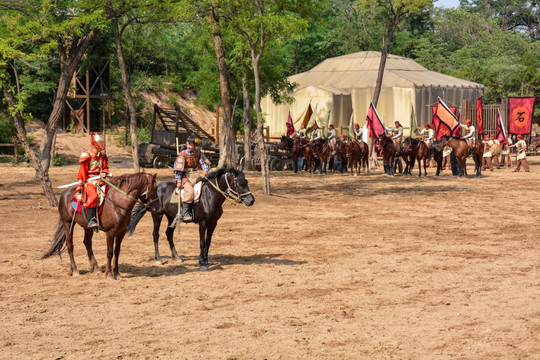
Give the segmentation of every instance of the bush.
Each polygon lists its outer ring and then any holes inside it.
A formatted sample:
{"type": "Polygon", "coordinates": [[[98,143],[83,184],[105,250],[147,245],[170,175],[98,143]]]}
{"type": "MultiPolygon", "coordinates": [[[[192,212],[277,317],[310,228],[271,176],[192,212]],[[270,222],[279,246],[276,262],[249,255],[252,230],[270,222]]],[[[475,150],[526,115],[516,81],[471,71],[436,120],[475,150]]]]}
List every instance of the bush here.
{"type": "Polygon", "coordinates": [[[66,158],[62,155],[55,155],[52,160],[52,166],[55,167],[63,166],[68,165],[68,162],[66,158]]]}

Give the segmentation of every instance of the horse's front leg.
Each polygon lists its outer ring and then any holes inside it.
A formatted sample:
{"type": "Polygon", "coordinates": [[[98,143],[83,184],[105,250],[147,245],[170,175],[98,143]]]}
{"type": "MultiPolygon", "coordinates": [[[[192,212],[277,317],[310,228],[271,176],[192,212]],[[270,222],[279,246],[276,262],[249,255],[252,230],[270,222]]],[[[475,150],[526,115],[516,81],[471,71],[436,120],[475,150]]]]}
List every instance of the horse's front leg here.
{"type": "Polygon", "coordinates": [[[114,234],[114,230],[111,230],[106,233],[107,249],[107,261],[105,273],[105,277],[108,279],[114,279],[111,269],[111,265],[113,256],[114,234]]]}
{"type": "MultiPolygon", "coordinates": [[[[424,161],[424,176],[427,177],[427,168],[426,170],[427,167],[424,161]]],[[[429,162],[429,158],[428,156],[428,160],[429,162]]]]}
{"type": "MultiPolygon", "coordinates": [[[[174,220],[174,218],[167,215],[168,223],[168,225],[166,231],[166,236],[170,247],[172,259],[175,260],[180,260],[180,257],[177,252],[173,239],[174,232],[174,228],[171,228],[170,226],[174,220]]],[[[176,226],[180,226],[178,222],[176,226]]]]}
{"type": "Polygon", "coordinates": [[[113,275],[113,278],[116,280],[119,276],[120,278],[119,265],[119,257],[121,246],[122,241],[125,235],[125,231],[116,236],[114,252],[114,262],[112,271],[113,275]]]}
{"type": "MultiPolygon", "coordinates": [[[[156,264],[161,264],[162,259],[161,258],[159,252],[159,247],[158,243],[159,239],[159,235],[160,223],[161,225],[163,215],[157,214],[156,214],[152,212],[153,226],[153,240],[155,251],[155,260],[156,264]]],[[[169,222],[169,226],[170,224],[172,222],[169,222]]]]}
{"type": "Polygon", "coordinates": [[[101,273],[101,271],[95,258],[93,251],[92,244],[93,230],[85,229],[84,242],[88,255],[89,263],[90,261],[90,271],[91,271],[95,273],[101,273]]]}
{"type": "Polygon", "coordinates": [[[73,248],[74,248],[73,241],[73,234],[72,230],[70,233],[71,222],[64,222],[64,227],[66,239],[66,245],[67,249],[70,259],[70,275],[75,277],[79,275],[79,273],[74,259],[73,248]]]}
{"type": "Polygon", "coordinates": [[[208,226],[206,230],[206,237],[205,246],[203,252],[204,264],[200,266],[200,270],[204,271],[209,269],[210,266],[208,260],[208,254],[211,243],[213,233],[217,225],[217,220],[212,222],[208,225],[208,226]]]}
{"type": "Polygon", "coordinates": [[[206,236],[207,226],[206,228],[206,223],[201,222],[199,225],[200,248],[199,264],[201,270],[208,270],[208,265],[205,261],[206,236]]]}

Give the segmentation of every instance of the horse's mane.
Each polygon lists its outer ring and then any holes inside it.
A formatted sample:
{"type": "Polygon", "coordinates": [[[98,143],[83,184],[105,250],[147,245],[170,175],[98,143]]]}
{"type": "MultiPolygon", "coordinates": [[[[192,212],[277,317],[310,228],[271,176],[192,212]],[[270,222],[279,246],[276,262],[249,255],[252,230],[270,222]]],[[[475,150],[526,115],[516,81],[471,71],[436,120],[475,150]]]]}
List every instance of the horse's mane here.
{"type": "Polygon", "coordinates": [[[114,177],[109,180],[112,184],[120,188],[126,186],[129,191],[144,183],[145,182],[147,173],[141,172],[142,173],[127,174],[116,177],[114,177]]]}
{"type": "Polygon", "coordinates": [[[225,174],[230,172],[231,173],[236,177],[238,177],[240,173],[241,174],[243,175],[243,173],[242,172],[238,172],[236,169],[232,168],[222,168],[215,171],[209,173],[206,177],[207,178],[201,177],[197,178],[197,183],[198,181],[202,181],[213,180],[218,179],[225,174]]]}
{"type": "Polygon", "coordinates": [[[413,145],[415,145],[420,141],[419,139],[415,139],[415,138],[410,137],[407,139],[411,139],[410,140],[413,145]]]}

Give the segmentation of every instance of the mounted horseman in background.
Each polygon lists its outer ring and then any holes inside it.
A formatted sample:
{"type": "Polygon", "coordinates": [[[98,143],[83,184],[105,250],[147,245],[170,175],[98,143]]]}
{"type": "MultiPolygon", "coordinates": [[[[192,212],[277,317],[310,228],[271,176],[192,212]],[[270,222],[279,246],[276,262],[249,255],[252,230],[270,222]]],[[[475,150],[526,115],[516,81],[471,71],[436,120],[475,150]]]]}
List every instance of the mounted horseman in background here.
{"type": "Polygon", "coordinates": [[[77,202],[83,202],[86,209],[89,229],[97,229],[98,225],[96,217],[96,210],[98,201],[97,186],[101,186],[101,178],[109,177],[108,159],[105,150],[105,140],[100,134],[92,132],[90,135],[91,145],[91,149],[82,153],[79,159],[80,166],[78,174],[78,184],[75,195],[77,202]],[[88,179],[100,175],[100,179],[88,181],[88,179]]]}
{"type": "Polygon", "coordinates": [[[333,124],[330,124],[329,127],[328,133],[328,137],[327,139],[329,144],[331,148],[331,155],[336,155],[336,143],[337,133],[333,124]]]}
{"type": "Polygon", "coordinates": [[[466,120],[466,125],[460,124],[460,125],[466,132],[466,134],[461,138],[465,140],[466,140],[467,143],[469,147],[469,151],[468,156],[472,156],[474,147],[475,147],[476,142],[475,133],[475,128],[472,124],[472,121],[469,119],[466,120]]]}
{"type": "Polygon", "coordinates": [[[192,176],[193,170],[200,166],[202,170],[203,176],[207,175],[210,168],[210,162],[200,150],[196,149],[196,144],[197,140],[194,135],[190,135],[186,141],[186,149],[180,152],[174,164],[174,169],[177,191],[176,189],[176,194],[181,194],[182,212],[184,222],[189,222],[193,221],[193,217],[192,213],[194,197],[194,191],[193,186],[195,178],[191,178],[192,176]]]}
{"type": "Polygon", "coordinates": [[[403,128],[399,121],[395,121],[395,125],[394,128],[387,128],[385,127],[387,131],[391,131],[393,135],[391,138],[394,143],[396,150],[396,154],[395,154],[397,162],[398,168],[400,175],[403,171],[403,166],[401,161],[401,157],[403,150],[402,142],[404,129],[403,128]]]}

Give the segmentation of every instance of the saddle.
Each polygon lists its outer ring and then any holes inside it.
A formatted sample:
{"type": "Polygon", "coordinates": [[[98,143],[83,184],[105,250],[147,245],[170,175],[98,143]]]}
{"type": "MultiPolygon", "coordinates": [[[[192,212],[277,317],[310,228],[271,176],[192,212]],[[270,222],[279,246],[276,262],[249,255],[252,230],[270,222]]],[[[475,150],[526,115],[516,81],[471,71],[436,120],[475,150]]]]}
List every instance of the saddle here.
{"type": "MultiPolygon", "coordinates": [[[[105,184],[100,186],[98,192],[97,190],[98,196],[98,214],[101,215],[103,207],[105,197],[109,190],[109,186],[105,184]]],[[[78,213],[83,214],[83,209],[85,209],[84,215],[86,215],[86,208],[82,205],[84,205],[83,201],[78,202],[76,199],[73,199],[71,206],[72,210],[78,213]]]]}
{"type": "MultiPolygon", "coordinates": [[[[202,186],[204,182],[202,181],[197,181],[193,187],[194,193],[194,202],[192,203],[197,203],[200,201],[200,197],[202,192],[202,186]]],[[[184,189],[181,189],[180,194],[178,191],[178,187],[173,193],[170,200],[170,203],[175,204],[180,204],[184,198],[184,189]]]]}

